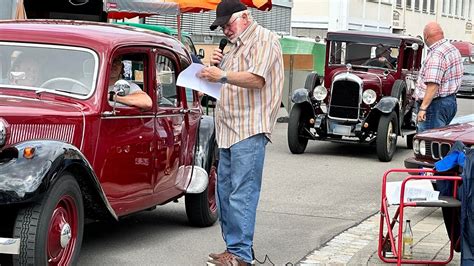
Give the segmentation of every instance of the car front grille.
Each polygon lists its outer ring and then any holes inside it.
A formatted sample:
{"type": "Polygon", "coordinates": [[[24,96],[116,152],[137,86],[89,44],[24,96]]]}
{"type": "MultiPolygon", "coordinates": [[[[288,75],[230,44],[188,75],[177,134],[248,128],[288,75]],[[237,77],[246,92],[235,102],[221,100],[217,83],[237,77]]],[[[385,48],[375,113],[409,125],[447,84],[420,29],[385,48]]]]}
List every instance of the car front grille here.
{"type": "Polygon", "coordinates": [[[426,144],[426,156],[430,157],[436,160],[438,160],[442,159],[447,155],[451,148],[451,144],[447,143],[443,143],[434,141],[427,141],[426,144]]]}
{"type": "Polygon", "coordinates": [[[329,117],[337,119],[348,120],[357,120],[359,117],[360,90],[359,84],[355,82],[348,80],[340,80],[333,83],[333,87],[332,87],[330,104],[329,109],[329,117]]]}

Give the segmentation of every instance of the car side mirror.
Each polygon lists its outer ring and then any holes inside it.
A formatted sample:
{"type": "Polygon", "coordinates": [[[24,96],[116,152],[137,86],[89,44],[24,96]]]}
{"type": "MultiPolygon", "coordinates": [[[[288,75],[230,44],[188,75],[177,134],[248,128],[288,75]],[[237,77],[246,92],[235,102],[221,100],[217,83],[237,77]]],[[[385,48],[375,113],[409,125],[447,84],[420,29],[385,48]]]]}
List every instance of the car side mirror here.
{"type": "Polygon", "coordinates": [[[201,48],[200,48],[197,56],[199,59],[203,59],[205,56],[205,50],[201,48]]]}
{"type": "Polygon", "coordinates": [[[122,79],[117,81],[116,81],[113,88],[113,92],[119,96],[124,96],[128,94],[130,90],[130,85],[128,81],[122,79]]]}

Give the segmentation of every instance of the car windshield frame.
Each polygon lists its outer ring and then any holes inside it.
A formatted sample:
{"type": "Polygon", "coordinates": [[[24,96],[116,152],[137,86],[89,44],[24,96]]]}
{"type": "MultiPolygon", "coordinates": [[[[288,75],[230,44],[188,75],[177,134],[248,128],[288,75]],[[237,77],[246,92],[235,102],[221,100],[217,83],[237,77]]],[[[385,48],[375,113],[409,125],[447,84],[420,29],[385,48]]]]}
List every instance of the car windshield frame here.
{"type": "Polygon", "coordinates": [[[392,44],[385,43],[365,42],[359,42],[336,40],[330,40],[328,44],[330,51],[329,49],[328,67],[335,67],[346,66],[347,64],[351,64],[351,66],[361,67],[369,69],[376,69],[387,70],[391,71],[396,72],[398,67],[396,66],[393,68],[380,67],[361,64],[354,64],[350,62],[346,62],[347,60],[345,52],[346,52],[348,47],[355,45],[367,46],[371,46],[370,51],[371,49],[371,54],[366,58],[359,58],[359,60],[363,60],[367,61],[371,59],[376,59],[374,49],[372,48],[383,46],[392,49],[398,49],[397,57],[393,57],[398,61],[399,51],[400,46],[395,46],[392,44]],[[342,53],[340,58],[341,63],[334,63],[332,58],[336,58],[335,54],[342,53]],[[338,42],[340,47],[336,48],[338,42]],[[342,62],[344,58],[344,64],[342,62]],[[374,55],[374,57],[371,56],[374,55]]]}
{"type": "MultiPolygon", "coordinates": [[[[0,68],[0,89],[4,88],[35,91],[37,93],[41,93],[46,92],[83,100],[90,98],[94,94],[97,87],[99,64],[99,56],[94,50],[82,47],[53,44],[28,43],[22,42],[10,42],[0,41],[0,66],[4,65],[8,66],[1,73],[1,66],[0,68]],[[47,78],[41,82],[41,85],[25,85],[11,84],[13,75],[19,75],[18,79],[26,79],[20,75],[25,73],[23,72],[14,72],[12,68],[17,58],[8,60],[8,55],[13,56],[15,49],[21,49],[19,48],[25,49],[22,51],[29,55],[33,55],[27,50],[32,50],[43,49],[54,55],[55,50],[62,53],[71,51],[71,54],[75,52],[76,54],[83,53],[89,57],[79,66],[74,66],[78,69],[81,68],[84,72],[86,61],[89,60],[94,60],[87,62],[88,66],[87,69],[92,70],[91,73],[86,73],[91,76],[87,78],[90,85],[89,90],[87,94],[84,93],[74,92],[74,89],[64,90],[52,88],[46,88],[40,87],[46,82],[53,79],[59,78],[59,76],[51,78],[47,78]],[[11,54],[8,53],[10,50],[11,54]]],[[[35,56],[41,57],[43,60],[40,67],[45,73],[49,64],[53,64],[58,61],[58,58],[44,56],[35,54],[35,56]]],[[[71,88],[74,84],[73,82],[69,82],[71,88]]],[[[68,79],[68,77],[64,74],[64,78],[68,79]]],[[[85,75],[85,73],[78,73],[81,74],[85,75]]]]}

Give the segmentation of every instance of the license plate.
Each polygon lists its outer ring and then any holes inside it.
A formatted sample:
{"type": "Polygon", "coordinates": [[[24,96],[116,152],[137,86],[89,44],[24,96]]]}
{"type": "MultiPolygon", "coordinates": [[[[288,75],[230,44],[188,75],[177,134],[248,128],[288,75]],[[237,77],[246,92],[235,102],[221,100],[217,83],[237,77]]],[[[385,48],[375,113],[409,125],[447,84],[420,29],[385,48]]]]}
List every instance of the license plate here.
{"type": "Polygon", "coordinates": [[[333,134],[339,135],[348,136],[352,133],[351,132],[352,127],[350,126],[339,125],[335,125],[333,129],[333,134]]]}

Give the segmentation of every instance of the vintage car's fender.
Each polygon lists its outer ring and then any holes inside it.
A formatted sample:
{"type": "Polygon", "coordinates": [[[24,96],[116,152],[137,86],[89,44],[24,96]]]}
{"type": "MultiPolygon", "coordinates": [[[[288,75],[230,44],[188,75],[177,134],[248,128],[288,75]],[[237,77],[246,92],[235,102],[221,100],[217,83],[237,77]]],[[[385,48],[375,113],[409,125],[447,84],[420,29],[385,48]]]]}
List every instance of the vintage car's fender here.
{"type": "Polygon", "coordinates": [[[374,106],[374,109],[376,109],[383,113],[388,114],[395,110],[398,110],[397,107],[399,103],[397,98],[391,96],[387,96],[387,97],[380,98],[382,99],[374,106]]]}
{"type": "Polygon", "coordinates": [[[0,167],[0,205],[33,201],[38,197],[43,196],[48,190],[51,185],[66,171],[70,172],[74,175],[87,199],[99,197],[103,204],[102,206],[98,206],[97,202],[94,204],[95,212],[102,212],[100,215],[104,214],[103,212],[109,212],[111,216],[117,219],[117,216],[111,207],[91,166],[79,149],[70,144],[58,141],[48,140],[36,140],[22,142],[10,147],[6,148],[0,152],[1,157],[5,161],[0,167]],[[34,156],[30,159],[25,158],[24,151],[27,148],[34,148],[34,156]]]}
{"type": "Polygon", "coordinates": [[[207,171],[210,169],[210,165],[212,162],[213,156],[216,151],[217,145],[215,141],[215,129],[214,118],[210,116],[204,115],[200,121],[198,140],[196,145],[196,149],[194,161],[196,166],[200,166],[207,171]]]}
{"type": "Polygon", "coordinates": [[[295,104],[306,102],[310,103],[310,100],[308,94],[308,90],[304,88],[300,88],[293,91],[292,98],[291,97],[292,102],[297,103],[295,104]]]}

